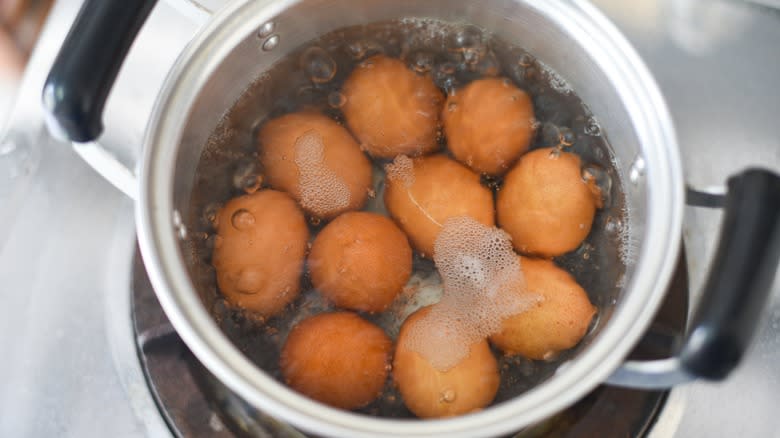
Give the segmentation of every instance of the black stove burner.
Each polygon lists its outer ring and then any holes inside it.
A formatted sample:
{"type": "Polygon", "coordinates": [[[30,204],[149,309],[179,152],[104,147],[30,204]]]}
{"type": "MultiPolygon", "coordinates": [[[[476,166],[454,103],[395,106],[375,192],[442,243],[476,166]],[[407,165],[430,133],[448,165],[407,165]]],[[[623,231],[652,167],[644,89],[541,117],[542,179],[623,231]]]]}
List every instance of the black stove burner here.
{"type": "MultiPolygon", "coordinates": [[[[210,436],[220,438],[249,437],[306,437],[302,433],[258,411],[224,386],[200,364],[175,332],[156,299],[137,250],[134,265],[132,310],[139,356],[149,385],[160,410],[174,435],[183,437],[210,436]]],[[[519,438],[532,437],[634,437],[645,435],[651,428],[666,399],[667,392],[640,391],[600,386],[573,406],[550,419],[514,435],[519,438]]],[[[688,278],[684,249],[677,264],[677,269],[664,303],[646,336],[632,354],[630,358],[643,359],[667,357],[674,349],[680,334],[684,330],[688,301],[688,278]]]]}

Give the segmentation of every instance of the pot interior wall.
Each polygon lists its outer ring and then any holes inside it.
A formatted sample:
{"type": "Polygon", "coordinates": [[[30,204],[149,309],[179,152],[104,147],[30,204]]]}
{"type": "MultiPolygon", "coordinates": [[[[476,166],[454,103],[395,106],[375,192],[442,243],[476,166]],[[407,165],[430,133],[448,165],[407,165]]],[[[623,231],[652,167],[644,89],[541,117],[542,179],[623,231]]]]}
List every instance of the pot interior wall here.
{"type": "MultiPolygon", "coordinates": [[[[507,0],[483,2],[440,0],[421,2],[414,0],[387,1],[371,0],[312,0],[290,3],[290,7],[274,19],[274,34],[279,36],[279,44],[271,52],[262,49],[264,40],[255,33],[247,35],[219,65],[205,87],[198,91],[197,103],[191,109],[182,140],[178,146],[174,182],[174,204],[188,223],[189,238],[182,242],[182,251],[188,261],[194,284],[207,308],[215,315],[221,327],[243,352],[263,369],[278,377],[273,342],[258,332],[252,321],[237,319],[221,304],[209,258],[209,225],[203,213],[240,192],[235,186],[236,162],[251,155],[253,147],[252,134],[257,123],[270,114],[282,83],[297,69],[297,64],[284,56],[305,46],[307,42],[340,28],[409,17],[428,18],[457,23],[470,23],[489,30],[500,40],[522,47],[565,79],[597,119],[611,147],[607,154],[585,141],[576,143],[573,149],[587,161],[612,169],[611,202],[598,213],[589,237],[579,250],[555,260],[574,274],[600,311],[591,331],[577,348],[550,364],[539,363],[507,364],[531,370],[532,380],[520,374],[501,385],[498,401],[513,397],[550,376],[558,365],[589,345],[605,326],[627,286],[644,231],[646,188],[643,184],[626,186],[623,182],[633,159],[639,154],[640,143],[620,94],[584,47],[575,39],[579,30],[560,15],[558,23],[542,17],[533,5],[507,0]],[[616,223],[621,225],[623,232],[609,232],[616,223]]],[[[398,411],[380,413],[389,416],[409,415],[400,406],[398,411]]],[[[370,32],[370,27],[357,27],[354,32],[370,32]]],[[[264,24],[258,20],[257,30],[264,24]]]]}

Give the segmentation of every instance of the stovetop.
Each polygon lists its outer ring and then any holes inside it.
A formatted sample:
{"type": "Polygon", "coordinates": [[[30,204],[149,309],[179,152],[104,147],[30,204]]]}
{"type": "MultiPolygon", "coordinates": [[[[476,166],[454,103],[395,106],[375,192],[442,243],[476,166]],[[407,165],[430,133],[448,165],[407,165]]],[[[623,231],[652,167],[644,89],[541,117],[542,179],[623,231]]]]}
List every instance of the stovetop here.
{"type": "MultiPolygon", "coordinates": [[[[48,67],[81,3],[77,0],[61,0],[56,4],[31,61],[7,130],[27,152],[24,170],[12,180],[0,173],[0,184],[12,186],[13,196],[1,198],[0,213],[0,349],[5,357],[0,366],[0,436],[167,436],[171,433],[146,382],[140,361],[131,316],[131,289],[135,248],[132,201],[110,186],[66,145],[50,139],[43,131],[39,95],[48,67]]],[[[599,0],[594,2],[615,22],[640,52],[658,81],[670,107],[677,128],[687,180],[695,187],[720,186],[728,175],[752,164],[780,171],[780,141],[776,127],[780,106],[780,90],[775,83],[780,74],[780,15],[772,9],[732,0],[599,0]]],[[[741,367],[725,382],[717,384],[698,382],[672,390],[650,432],[650,437],[731,436],[780,436],[780,417],[775,413],[780,397],[780,286],[777,282],[757,339],[741,367]]],[[[202,23],[204,10],[181,12],[189,0],[169,0],[157,6],[125,64],[107,106],[105,125],[109,128],[101,141],[112,148],[120,161],[131,164],[138,152],[147,118],[160,85],[173,60],[202,23]]],[[[720,214],[716,211],[687,208],[684,229],[691,302],[696,303],[710,257],[714,251],[720,214]]],[[[218,419],[202,418],[215,433],[227,426],[218,419]]]]}

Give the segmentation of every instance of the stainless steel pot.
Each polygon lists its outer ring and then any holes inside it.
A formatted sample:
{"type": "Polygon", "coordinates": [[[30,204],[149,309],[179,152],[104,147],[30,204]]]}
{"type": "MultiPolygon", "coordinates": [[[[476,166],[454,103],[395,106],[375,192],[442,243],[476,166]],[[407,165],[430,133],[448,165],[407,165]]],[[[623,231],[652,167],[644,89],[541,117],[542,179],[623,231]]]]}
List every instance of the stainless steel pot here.
{"type": "MultiPolygon", "coordinates": [[[[674,131],[666,106],[652,77],[624,38],[593,6],[583,0],[493,0],[481,2],[465,0],[278,0],[236,0],[211,19],[180,56],[159,96],[146,134],[137,208],[138,235],[145,263],[160,301],[180,336],[204,365],[224,383],[260,410],[312,433],[334,436],[421,436],[473,437],[505,434],[537,422],[570,405],[601,383],[660,389],[698,377],[721,379],[736,365],[750,338],[776,269],[780,244],[780,178],[765,171],[751,170],[730,179],[728,196],[709,196],[689,191],[689,202],[726,206],[723,236],[709,282],[686,341],[677,357],[652,362],[623,362],[645,331],[663,298],[678,254],[686,191],[674,131]],[[187,269],[188,255],[184,245],[195,171],[208,138],[225,112],[260,74],[300,45],[336,28],[404,17],[430,17],[452,22],[467,22],[488,29],[504,40],[518,43],[567,79],[598,119],[612,146],[630,217],[629,226],[635,253],[627,269],[627,279],[610,317],[592,341],[548,379],[523,395],[473,414],[450,419],[427,421],[407,421],[373,418],[327,407],[296,393],[257,368],[220,331],[199,296],[187,269]]],[[[153,2],[87,1],[53,68],[43,94],[53,128],[75,141],[88,142],[99,136],[102,105],[124,55],[153,2]]]]}

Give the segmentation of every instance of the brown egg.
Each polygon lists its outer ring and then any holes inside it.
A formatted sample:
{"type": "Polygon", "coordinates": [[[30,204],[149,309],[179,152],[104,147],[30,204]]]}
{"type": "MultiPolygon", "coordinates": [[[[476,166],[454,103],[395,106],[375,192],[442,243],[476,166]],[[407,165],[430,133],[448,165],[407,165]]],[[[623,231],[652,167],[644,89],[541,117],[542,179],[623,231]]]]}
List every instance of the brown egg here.
{"type": "Polygon", "coordinates": [[[477,172],[493,175],[503,174],[529,147],[534,131],[534,112],[530,96],[507,79],[497,78],[475,80],[462,89],[449,96],[442,112],[442,118],[448,146],[455,158],[477,172]]]}
{"type": "Polygon", "coordinates": [[[519,354],[525,357],[538,360],[554,358],[559,352],[573,347],[583,338],[596,311],[584,290],[569,273],[558,267],[551,261],[521,257],[521,265],[528,292],[539,294],[542,298],[536,305],[520,314],[503,319],[501,332],[490,336],[490,341],[507,354],[519,354]]]}
{"type": "Polygon", "coordinates": [[[407,408],[420,418],[450,417],[476,411],[488,405],[494,398],[499,386],[500,378],[496,359],[493,355],[486,340],[482,340],[472,345],[468,356],[456,365],[446,371],[442,371],[434,367],[431,363],[418,353],[405,347],[405,339],[411,328],[430,308],[422,309],[408,317],[401,328],[393,361],[393,377],[407,408]]]}
{"type": "Polygon", "coordinates": [[[294,327],[289,334],[281,353],[280,365],[285,381],[291,388],[325,404],[344,409],[354,409],[364,406],[378,397],[383,389],[387,375],[392,342],[381,329],[350,312],[322,314],[305,319],[294,327]]]}
{"type": "Polygon", "coordinates": [[[414,247],[426,257],[432,257],[435,240],[445,220],[452,217],[468,216],[485,225],[494,226],[494,209],[492,192],[480,184],[480,176],[457,162],[441,154],[412,160],[404,157],[406,168],[401,172],[394,171],[392,166],[397,166],[401,160],[397,160],[389,169],[384,195],[384,201],[388,211],[409,237],[414,247]]]}
{"type": "Polygon", "coordinates": [[[365,212],[349,212],[341,215],[328,224],[318,235],[314,241],[308,261],[308,265],[314,287],[339,307],[368,312],[381,312],[395,299],[409,279],[412,268],[412,252],[405,234],[388,218],[377,214],[365,212]]]}
{"type": "Polygon", "coordinates": [[[371,183],[371,165],[347,129],[322,114],[309,110],[289,114],[270,120],[263,125],[258,134],[260,158],[268,182],[273,188],[291,193],[307,213],[322,219],[330,219],[345,211],[361,209],[365,203],[371,183]]]}
{"type": "Polygon", "coordinates": [[[296,204],[287,194],[269,189],[238,197],[228,201],[217,214],[217,231],[212,258],[220,291],[230,303],[264,316],[272,316],[280,311],[299,294],[300,280],[309,233],[303,214],[296,204]]]}
{"type": "Polygon", "coordinates": [[[436,87],[430,76],[422,76],[410,71],[402,61],[380,55],[368,59],[357,66],[344,83],[342,93],[347,99],[342,109],[349,127],[367,151],[374,157],[389,158],[402,154],[415,156],[432,152],[438,148],[437,133],[439,126],[439,117],[444,99],[442,92],[436,87]]]}
{"type": "Polygon", "coordinates": [[[577,248],[589,233],[600,197],[598,189],[594,184],[585,182],[581,175],[581,160],[574,153],[558,152],[552,147],[532,151],[522,156],[519,161],[507,174],[497,196],[496,206],[499,226],[509,233],[513,241],[513,245],[519,252],[547,257],[557,256],[577,248]]]}

